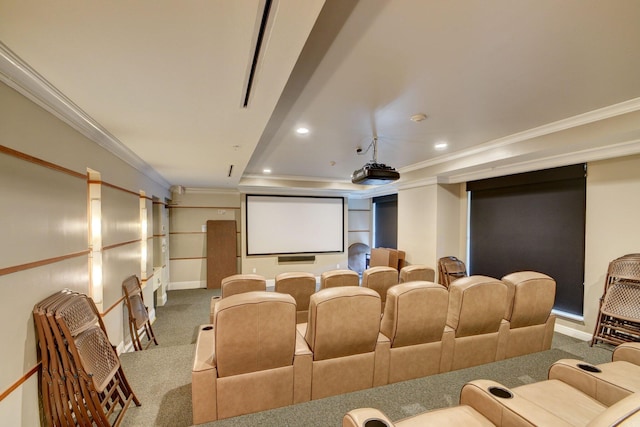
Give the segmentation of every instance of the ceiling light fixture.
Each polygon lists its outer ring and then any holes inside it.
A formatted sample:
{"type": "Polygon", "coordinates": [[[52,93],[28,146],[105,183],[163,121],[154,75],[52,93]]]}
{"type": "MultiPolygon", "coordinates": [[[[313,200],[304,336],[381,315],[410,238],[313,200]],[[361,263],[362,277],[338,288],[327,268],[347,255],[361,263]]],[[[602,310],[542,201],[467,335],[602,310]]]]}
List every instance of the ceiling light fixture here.
{"type": "Polygon", "coordinates": [[[263,173],[266,174],[271,174],[272,170],[271,172],[271,169],[263,169],[263,173]]]}
{"type": "Polygon", "coordinates": [[[434,145],[434,148],[437,150],[444,150],[449,145],[445,142],[439,142],[434,145]]]}
{"type": "Polygon", "coordinates": [[[310,132],[308,128],[304,127],[301,127],[297,129],[296,132],[297,133],[300,135],[305,135],[309,133],[310,132]]]}
{"type": "Polygon", "coordinates": [[[427,115],[423,113],[417,113],[419,114],[412,115],[410,118],[411,121],[415,122],[419,122],[424,121],[427,117],[427,115]]]}

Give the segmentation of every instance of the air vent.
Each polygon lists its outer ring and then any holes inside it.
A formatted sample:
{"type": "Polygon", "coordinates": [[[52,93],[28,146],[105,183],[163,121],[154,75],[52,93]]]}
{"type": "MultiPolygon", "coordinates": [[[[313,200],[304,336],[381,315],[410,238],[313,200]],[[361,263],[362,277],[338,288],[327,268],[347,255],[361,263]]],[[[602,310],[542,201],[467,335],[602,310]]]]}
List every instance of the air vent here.
{"type": "Polygon", "coordinates": [[[247,108],[248,106],[257,68],[259,57],[265,34],[271,8],[272,0],[265,0],[262,15],[258,29],[257,35],[255,38],[255,44],[253,47],[253,52],[251,65],[246,82],[245,90],[242,104],[243,108],[247,108]]]}

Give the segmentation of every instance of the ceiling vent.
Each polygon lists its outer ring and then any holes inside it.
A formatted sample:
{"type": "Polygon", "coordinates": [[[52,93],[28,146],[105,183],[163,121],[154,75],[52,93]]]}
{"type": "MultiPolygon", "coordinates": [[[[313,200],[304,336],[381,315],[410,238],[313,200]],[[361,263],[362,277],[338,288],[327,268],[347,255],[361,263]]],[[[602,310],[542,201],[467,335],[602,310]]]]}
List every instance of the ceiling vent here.
{"type": "Polygon", "coordinates": [[[269,20],[269,16],[272,4],[272,0],[265,0],[263,6],[259,27],[257,29],[257,33],[254,37],[253,49],[253,54],[251,57],[251,64],[247,78],[242,103],[243,108],[247,108],[248,106],[254,82],[260,54],[266,32],[267,25],[269,20]]]}

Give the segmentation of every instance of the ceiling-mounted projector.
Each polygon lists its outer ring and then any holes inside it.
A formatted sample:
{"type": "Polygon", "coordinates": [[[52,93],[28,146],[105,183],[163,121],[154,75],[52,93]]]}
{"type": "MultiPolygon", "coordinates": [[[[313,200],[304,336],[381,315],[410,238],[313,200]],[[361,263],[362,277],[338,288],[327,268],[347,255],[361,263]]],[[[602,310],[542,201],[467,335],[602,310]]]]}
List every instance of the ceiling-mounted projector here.
{"type": "Polygon", "coordinates": [[[371,185],[380,185],[395,181],[399,179],[400,175],[395,168],[377,162],[377,137],[374,137],[371,143],[365,152],[362,153],[362,149],[359,148],[356,150],[358,154],[367,154],[372,145],[374,149],[373,156],[373,160],[368,162],[361,168],[354,171],[351,177],[354,184],[371,185]]]}

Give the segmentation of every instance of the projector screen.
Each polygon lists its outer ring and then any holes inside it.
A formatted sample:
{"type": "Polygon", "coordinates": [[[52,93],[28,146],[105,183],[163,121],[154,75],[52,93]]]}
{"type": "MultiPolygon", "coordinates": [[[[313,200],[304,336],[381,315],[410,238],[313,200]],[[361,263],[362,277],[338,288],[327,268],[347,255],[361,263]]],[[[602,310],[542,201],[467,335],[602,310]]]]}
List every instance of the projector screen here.
{"type": "Polygon", "coordinates": [[[319,253],[344,252],[344,199],[340,197],[312,197],[290,196],[246,195],[246,239],[247,255],[265,255],[319,253]]]}

